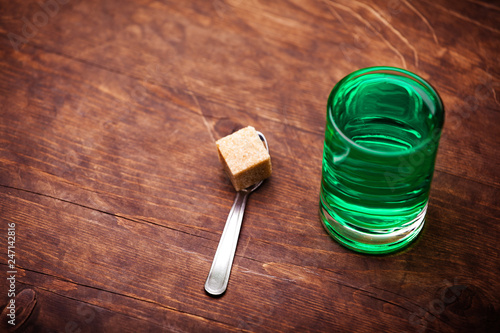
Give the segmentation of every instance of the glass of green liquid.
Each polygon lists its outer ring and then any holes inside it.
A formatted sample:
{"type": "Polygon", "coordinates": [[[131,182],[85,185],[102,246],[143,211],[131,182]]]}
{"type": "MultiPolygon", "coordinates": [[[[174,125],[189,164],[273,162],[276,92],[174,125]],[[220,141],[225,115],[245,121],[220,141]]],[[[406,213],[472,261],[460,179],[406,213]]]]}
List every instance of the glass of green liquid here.
{"type": "Polygon", "coordinates": [[[406,70],[390,67],[372,67],[353,72],[336,84],[328,98],[320,199],[320,217],[325,228],[336,241],[353,250],[366,253],[381,254],[392,252],[403,248],[416,238],[424,224],[435,160],[444,119],[443,104],[437,92],[422,78],[406,70]]]}

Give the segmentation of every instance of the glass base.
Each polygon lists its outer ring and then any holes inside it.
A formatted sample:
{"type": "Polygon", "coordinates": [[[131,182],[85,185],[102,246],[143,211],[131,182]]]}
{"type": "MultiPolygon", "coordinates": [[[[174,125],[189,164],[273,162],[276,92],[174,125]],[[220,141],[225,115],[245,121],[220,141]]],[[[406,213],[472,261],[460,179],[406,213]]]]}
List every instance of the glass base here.
{"type": "Polygon", "coordinates": [[[327,232],[338,242],[342,245],[354,251],[371,254],[386,254],[400,250],[409,245],[419,234],[425,222],[425,216],[427,209],[427,203],[416,218],[408,223],[406,223],[404,227],[398,228],[392,232],[376,230],[368,232],[356,229],[355,226],[350,226],[340,223],[331,216],[326,208],[322,198],[321,197],[319,213],[322,223],[327,232]]]}

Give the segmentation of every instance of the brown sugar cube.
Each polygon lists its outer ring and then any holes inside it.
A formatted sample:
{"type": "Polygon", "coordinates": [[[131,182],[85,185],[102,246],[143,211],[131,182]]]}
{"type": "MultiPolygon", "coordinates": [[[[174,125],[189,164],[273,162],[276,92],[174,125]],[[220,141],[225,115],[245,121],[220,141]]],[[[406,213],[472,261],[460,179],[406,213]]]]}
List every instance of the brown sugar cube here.
{"type": "Polygon", "coordinates": [[[271,175],[272,170],[270,156],[264,144],[259,137],[257,132],[254,127],[249,126],[218,140],[216,143],[218,150],[219,158],[236,191],[239,191],[255,184],[271,175]]]}

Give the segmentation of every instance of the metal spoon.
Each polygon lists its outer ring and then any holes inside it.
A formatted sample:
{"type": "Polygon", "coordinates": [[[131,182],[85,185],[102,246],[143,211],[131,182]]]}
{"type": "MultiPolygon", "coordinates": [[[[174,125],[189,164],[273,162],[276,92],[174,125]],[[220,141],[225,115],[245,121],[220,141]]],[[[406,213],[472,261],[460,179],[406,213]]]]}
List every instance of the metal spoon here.
{"type": "MultiPolygon", "coordinates": [[[[247,199],[250,193],[256,190],[263,182],[263,180],[258,183],[245,189],[238,191],[228,217],[215,254],[210,271],[205,284],[205,290],[210,294],[215,296],[220,295],[226,290],[237,245],[245,208],[247,199]]],[[[264,143],[269,153],[269,150],[266,138],[262,133],[257,131],[260,138],[264,143]]]]}

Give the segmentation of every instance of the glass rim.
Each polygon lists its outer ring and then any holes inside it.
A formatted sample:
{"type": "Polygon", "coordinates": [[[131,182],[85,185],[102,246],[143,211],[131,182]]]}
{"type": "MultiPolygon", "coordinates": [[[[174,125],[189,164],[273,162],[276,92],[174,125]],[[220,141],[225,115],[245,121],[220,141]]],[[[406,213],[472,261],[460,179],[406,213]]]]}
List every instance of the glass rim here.
{"type": "Polygon", "coordinates": [[[433,140],[438,142],[444,123],[444,115],[445,117],[444,106],[442,100],[436,89],[424,79],[416,74],[404,69],[388,66],[373,66],[359,69],[347,75],[335,84],[329,95],[327,103],[327,121],[330,121],[333,125],[337,133],[341,135],[343,139],[353,146],[363,151],[376,155],[383,155],[388,156],[392,155],[396,156],[409,154],[418,150],[433,140]],[[431,96],[431,100],[435,107],[436,111],[435,116],[439,118],[436,128],[432,131],[430,131],[426,138],[416,146],[404,151],[392,152],[385,152],[373,149],[371,149],[357,143],[347,136],[337,125],[332,114],[333,113],[332,102],[338,91],[346,82],[367,74],[373,74],[371,73],[390,74],[397,76],[403,76],[411,78],[422,86],[423,90],[431,96]]]}

